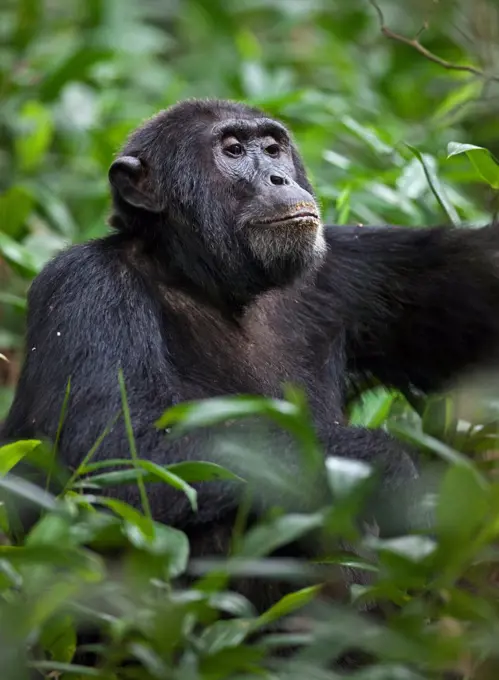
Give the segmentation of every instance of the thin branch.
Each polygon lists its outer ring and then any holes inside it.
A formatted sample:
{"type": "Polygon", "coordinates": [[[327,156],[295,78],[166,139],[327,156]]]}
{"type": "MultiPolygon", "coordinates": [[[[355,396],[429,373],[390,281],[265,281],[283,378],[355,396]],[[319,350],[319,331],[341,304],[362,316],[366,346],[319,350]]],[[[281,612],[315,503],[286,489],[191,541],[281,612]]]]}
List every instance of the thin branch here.
{"type": "Polygon", "coordinates": [[[420,43],[418,38],[427,27],[426,22],[415,38],[409,38],[393,31],[386,25],[383,13],[376,0],[368,0],[377,13],[381,32],[385,37],[409,46],[416,50],[416,51],[430,61],[439,65],[445,69],[470,73],[481,79],[499,82],[499,76],[490,76],[480,69],[470,65],[462,65],[450,62],[443,59],[431,52],[420,43]]]}
{"type": "Polygon", "coordinates": [[[427,21],[425,21],[420,29],[416,35],[414,39],[415,40],[419,40],[420,35],[421,36],[424,31],[428,30],[429,26],[429,22],[427,21]]]}

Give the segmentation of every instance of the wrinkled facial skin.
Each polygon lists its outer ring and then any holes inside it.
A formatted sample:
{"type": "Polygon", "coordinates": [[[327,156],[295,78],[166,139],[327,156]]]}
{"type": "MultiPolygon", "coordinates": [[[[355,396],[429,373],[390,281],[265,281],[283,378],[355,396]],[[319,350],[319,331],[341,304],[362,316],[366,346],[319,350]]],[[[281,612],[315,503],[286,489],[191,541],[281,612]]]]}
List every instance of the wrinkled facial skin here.
{"type": "Polygon", "coordinates": [[[214,125],[211,132],[213,156],[218,171],[232,184],[236,205],[236,229],[242,231],[254,255],[266,262],[276,258],[285,258],[301,249],[303,256],[320,257],[325,247],[319,208],[311,192],[298,183],[291,142],[285,128],[276,122],[267,118],[256,118],[249,120],[227,120],[214,125]]]}

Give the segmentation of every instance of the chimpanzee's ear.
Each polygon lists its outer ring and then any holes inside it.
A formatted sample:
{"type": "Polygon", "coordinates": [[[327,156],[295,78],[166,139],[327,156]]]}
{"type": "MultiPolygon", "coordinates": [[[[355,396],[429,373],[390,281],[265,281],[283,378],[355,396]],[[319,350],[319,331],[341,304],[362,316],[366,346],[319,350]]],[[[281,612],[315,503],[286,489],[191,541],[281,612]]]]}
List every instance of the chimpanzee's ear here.
{"type": "Polygon", "coordinates": [[[162,207],[159,203],[156,193],[148,180],[146,169],[142,162],[138,158],[131,156],[120,156],[111,165],[109,170],[108,177],[111,184],[117,191],[123,200],[132,206],[152,212],[161,212],[162,207]]]}

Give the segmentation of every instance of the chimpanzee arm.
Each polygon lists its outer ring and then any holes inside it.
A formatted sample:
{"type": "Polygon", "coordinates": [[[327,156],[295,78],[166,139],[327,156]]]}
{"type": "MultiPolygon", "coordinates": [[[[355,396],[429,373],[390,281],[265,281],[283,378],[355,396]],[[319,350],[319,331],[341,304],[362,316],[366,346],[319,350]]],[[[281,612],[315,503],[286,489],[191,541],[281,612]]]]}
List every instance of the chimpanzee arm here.
{"type": "Polygon", "coordinates": [[[310,301],[316,314],[322,316],[324,324],[340,317],[345,329],[346,350],[350,366],[356,372],[373,374],[383,382],[402,388],[410,384],[428,392],[442,387],[464,370],[480,366],[499,357],[499,227],[489,226],[479,229],[437,228],[417,229],[394,227],[327,227],[326,232],[328,251],[326,261],[318,276],[318,286],[310,301]]]}
{"type": "MultiPolygon", "coordinates": [[[[208,428],[173,441],[153,426],[157,417],[178,398],[179,377],[169,356],[160,306],[142,279],[121,258],[119,251],[104,241],[71,248],[48,265],[33,283],[29,297],[27,352],[15,399],[2,433],[4,440],[42,435],[54,440],[58,427],[69,377],[70,392],[58,449],[63,461],[71,467],[77,466],[122,407],[117,372],[122,366],[138,455],[162,465],[188,460],[214,460],[243,474],[252,472],[253,465],[240,466],[229,454],[223,460],[220,453],[220,430],[208,428]]],[[[230,516],[237,508],[239,493],[234,484],[208,482],[198,486],[199,514],[195,515],[183,493],[162,485],[150,485],[149,496],[154,516],[160,520],[183,528],[190,523],[211,522],[230,516]]],[[[325,486],[325,475],[307,492],[304,476],[298,472],[299,453],[291,436],[281,429],[263,427],[258,444],[268,466],[254,482],[260,484],[270,503],[279,502],[281,471],[292,479],[291,487],[300,494],[287,500],[294,511],[312,499],[319,504],[321,483],[325,486]]],[[[396,487],[417,475],[407,455],[382,433],[339,428],[325,444],[330,454],[367,460],[380,468],[384,487],[396,487]]],[[[125,458],[129,456],[129,445],[122,417],[102,442],[95,456],[99,459],[125,458]]],[[[242,419],[221,428],[223,436],[243,448],[255,442],[257,424],[242,419]]],[[[140,503],[135,486],[112,488],[112,494],[134,504],[140,503]]]]}

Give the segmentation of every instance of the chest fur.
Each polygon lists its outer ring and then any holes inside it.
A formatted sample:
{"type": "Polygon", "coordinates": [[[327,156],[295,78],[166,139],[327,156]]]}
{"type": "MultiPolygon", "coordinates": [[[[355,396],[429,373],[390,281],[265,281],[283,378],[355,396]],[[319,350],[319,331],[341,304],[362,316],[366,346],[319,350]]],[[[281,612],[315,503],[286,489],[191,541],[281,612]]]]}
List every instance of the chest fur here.
{"type": "Polygon", "coordinates": [[[291,383],[304,390],[314,413],[322,420],[320,413],[337,416],[342,410],[342,394],[343,364],[340,338],[325,338],[319,343],[313,329],[294,321],[278,301],[270,299],[253,308],[245,317],[236,323],[227,320],[212,310],[192,305],[190,300],[177,301],[174,315],[167,325],[167,346],[182,387],[181,399],[194,399],[231,394],[259,394],[271,397],[281,397],[284,383],[291,383]]]}

